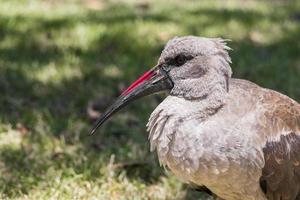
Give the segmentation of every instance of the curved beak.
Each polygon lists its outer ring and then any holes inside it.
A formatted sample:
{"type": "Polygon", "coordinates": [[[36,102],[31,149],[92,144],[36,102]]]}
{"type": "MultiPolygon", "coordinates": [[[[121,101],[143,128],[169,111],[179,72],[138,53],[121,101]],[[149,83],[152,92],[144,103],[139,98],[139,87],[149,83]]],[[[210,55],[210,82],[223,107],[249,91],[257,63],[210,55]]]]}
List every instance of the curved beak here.
{"type": "Polygon", "coordinates": [[[117,99],[99,118],[94,125],[89,134],[94,134],[99,127],[108,119],[115,113],[136,99],[145,96],[165,90],[169,90],[173,88],[173,84],[172,80],[168,76],[167,72],[158,66],[155,67],[148,71],[128,87],[117,99]]]}

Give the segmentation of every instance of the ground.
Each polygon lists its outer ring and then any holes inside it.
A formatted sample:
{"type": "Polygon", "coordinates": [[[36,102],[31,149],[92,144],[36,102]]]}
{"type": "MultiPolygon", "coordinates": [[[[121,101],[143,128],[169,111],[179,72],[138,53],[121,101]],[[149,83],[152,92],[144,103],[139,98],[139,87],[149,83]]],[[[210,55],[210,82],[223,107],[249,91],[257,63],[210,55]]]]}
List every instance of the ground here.
{"type": "Polygon", "coordinates": [[[107,123],[93,136],[87,136],[94,118],[134,79],[155,64],[166,41],[176,35],[198,35],[208,37],[221,37],[229,39],[234,77],[249,79],[265,87],[275,89],[299,101],[300,97],[300,4],[295,1],[211,1],[176,0],[172,1],[158,0],[151,1],[125,0],[43,0],[0,0],[0,191],[0,198],[5,199],[156,199],[206,199],[205,195],[194,191],[160,167],[155,154],[150,152],[145,125],[151,112],[164,97],[164,94],[148,97],[134,103],[117,115],[107,123]]]}

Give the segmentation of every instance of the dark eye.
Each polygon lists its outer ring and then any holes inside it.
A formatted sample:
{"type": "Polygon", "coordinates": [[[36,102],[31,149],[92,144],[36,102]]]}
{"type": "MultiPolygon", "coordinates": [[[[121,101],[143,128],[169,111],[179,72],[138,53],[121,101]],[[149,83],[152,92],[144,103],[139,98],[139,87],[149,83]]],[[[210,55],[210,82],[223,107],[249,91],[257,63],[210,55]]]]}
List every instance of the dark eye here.
{"type": "Polygon", "coordinates": [[[179,56],[176,56],[174,60],[175,60],[175,64],[178,66],[180,66],[184,64],[187,60],[186,56],[182,55],[177,55],[179,56]]]}
{"type": "Polygon", "coordinates": [[[165,64],[171,66],[176,66],[178,67],[184,64],[189,60],[193,59],[193,56],[191,55],[185,56],[187,55],[180,54],[179,55],[175,56],[177,57],[171,58],[170,57],[165,59],[165,64]]]}

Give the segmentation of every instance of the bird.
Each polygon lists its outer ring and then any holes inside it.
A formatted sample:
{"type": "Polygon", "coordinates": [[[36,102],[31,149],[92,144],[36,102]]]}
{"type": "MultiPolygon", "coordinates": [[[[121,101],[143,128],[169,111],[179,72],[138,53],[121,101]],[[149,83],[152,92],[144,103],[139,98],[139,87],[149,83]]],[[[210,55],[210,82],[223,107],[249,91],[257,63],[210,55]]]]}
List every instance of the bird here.
{"type": "Polygon", "coordinates": [[[153,111],[147,124],[151,151],[156,151],[159,163],[174,174],[177,178],[185,183],[207,189],[219,199],[228,200],[293,200],[300,199],[300,106],[298,102],[281,93],[260,86],[247,80],[232,78],[231,60],[229,53],[228,40],[220,38],[208,38],[196,36],[176,36],[168,41],[163,50],[156,65],[131,84],[99,118],[91,130],[91,134],[95,133],[98,127],[119,110],[136,99],[165,90],[168,95],[153,111]]]}

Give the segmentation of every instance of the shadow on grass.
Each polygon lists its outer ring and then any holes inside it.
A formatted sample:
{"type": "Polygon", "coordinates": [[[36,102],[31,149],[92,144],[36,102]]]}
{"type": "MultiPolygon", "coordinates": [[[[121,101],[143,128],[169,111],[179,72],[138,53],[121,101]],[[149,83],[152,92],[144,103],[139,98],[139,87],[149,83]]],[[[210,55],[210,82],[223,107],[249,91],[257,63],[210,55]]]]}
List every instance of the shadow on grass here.
{"type": "MultiPolygon", "coordinates": [[[[144,125],[151,111],[158,104],[158,100],[154,97],[147,98],[145,103],[140,102],[130,106],[128,110],[102,129],[101,134],[91,137],[85,136],[92,123],[87,119],[86,107],[91,99],[98,99],[104,96],[117,97],[124,85],[155,64],[155,60],[158,56],[165,42],[153,36],[155,42],[150,42],[144,38],[137,38],[134,32],[137,26],[134,22],[138,20],[160,23],[176,23],[184,30],[190,34],[201,35],[201,30],[212,26],[226,24],[231,20],[237,20],[249,29],[253,28],[256,22],[263,17],[267,17],[274,23],[281,23],[281,19],[275,15],[266,16],[254,11],[199,9],[180,11],[188,17],[180,19],[174,15],[169,15],[168,11],[155,13],[150,11],[143,13],[129,6],[123,5],[117,7],[113,6],[102,12],[88,11],[81,15],[51,19],[26,16],[18,16],[14,18],[1,16],[0,21],[2,25],[0,32],[0,39],[11,41],[11,44],[0,48],[0,90],[2,94],[0,101],[1,122],[6,123],[23,124],[35,133],[35,127],[40,116],[48,123],[50,136],[57,138],[64,136],[69,145],[78,143],[83,145],[83,151],[88,154],[85,164],[73,162],[71,156],[60,162],[70,165],[81,173],[89,166],[90,173],[97,177],[99,169],[104,163],[94,162],[98,154],[103,154],[106,162],[111,154],[116,154],[121,161],[131,159],[132,144],[136,144],[137,157],[142,160],[144,156],[150,156],[145,151],[148,147],[144,125]],[[108,31],[101,35],[86,49],[75,46],[62,47],[53,42],[57,32],[66,31],[81,21],[89,25],[103,24],[109,27],[108,31]],[[28,71],[42,68],[53,62],[57,64],[72,65],[71,61],[66,58],[69,54],[79,59],[77,66],[82,74],[78,77],[66,79],[56,83],[44,83],[28,76],[28,71]],[[78,140],[73,139],[72,128],[78,121],[83,122],[84,126],[78,140]],[[113,66],[122,72],[120,76],[112,77],[104,72],[113,66]],[[206,16],[208,20],[199,23],[196,18],[200,15],[206,16]],[[24,30],[17,27],[23,23],[29,23],[24,30]]],[[[235,51],[231,53],[234,73],[236,77],[249,79],[264,86],[281,91],[298,100],[300,99],[299,58],[300,47],[294,41],[300,33],[299,27],[293,31],[287,32],[284,38],[267,45],[256,44],[249,37],[242,41],[235,41],[229,44],[235,51]]],[[[6,168],[7,173],[4,179],[7,184],[2,191],[9,196],[15,190],[27,193],[43,179],[43,175],[48,167],[56,161],[46,164],[31,156],[29,152],[38,153],[34,150],[23,150],[1,149],[0,157],[6,168]],[[26,179],[35,179],[24,187],[21,179],[16,179],[15,174],[26,179]]],[[[158,181],[163,169],[157,168],[158,164],[152,156],[149,165],[124,169],[130,178],[143,180],[147,183],[158,181]]],[[[37,135],[35,140],[32,136],[28,136],[28,144],[42,142],[43,135],[37,135]]],[[[58,164],[57,169],[66,167],[58,164]]]]}
{"type": "MultiPolygon", "coordinates": [[[[3,167],[1,164],[1,168],[2,173],[0,179],[1,184],[0,189],[2,195],[9,196],[13,195],[17,192],[23,193],[27,194],[30,189],[34,185],[38,184],[43,179],[43,175],[47,169],[46,170],[45,165],[41,165],[39,160],[37,158],[33,157],[20,149],[16,149],[7,147],[8,148],[1,148],[0,156],[1,162],[5,164],[3,167]]],[[[0,197],[3,198],[3,196],[0,197]]]]}

